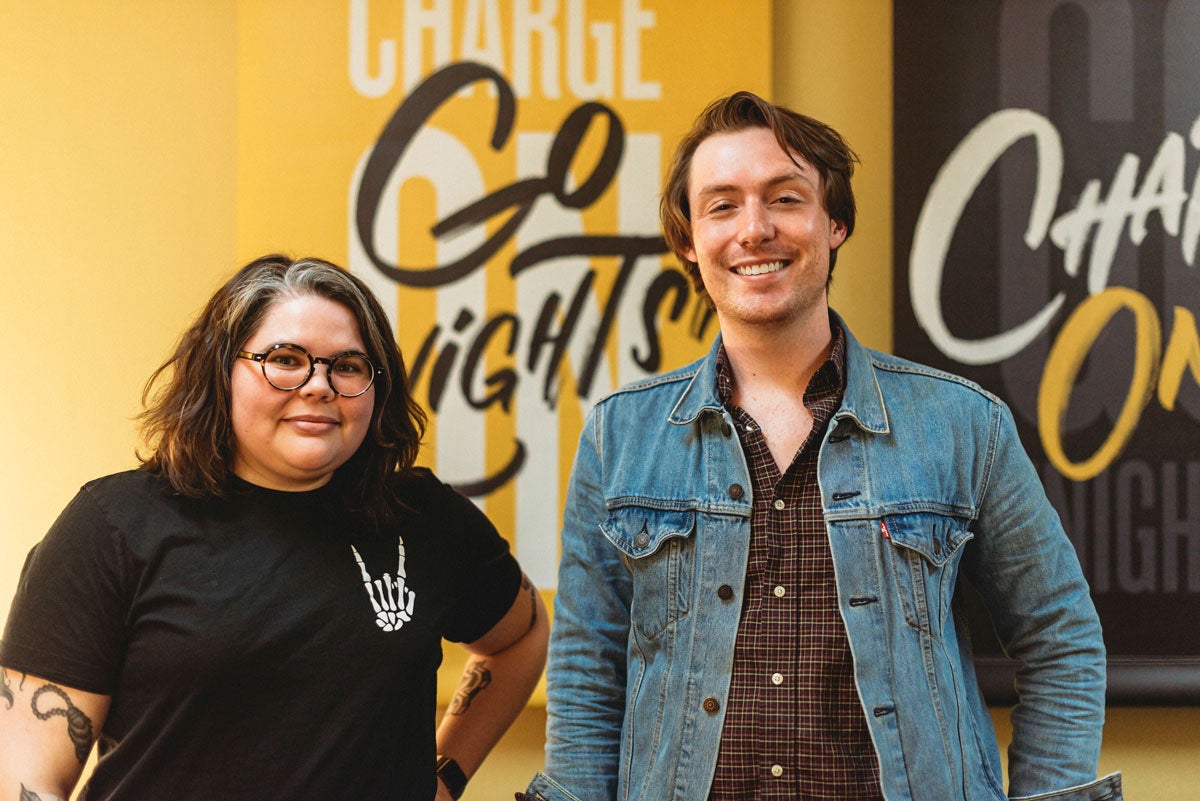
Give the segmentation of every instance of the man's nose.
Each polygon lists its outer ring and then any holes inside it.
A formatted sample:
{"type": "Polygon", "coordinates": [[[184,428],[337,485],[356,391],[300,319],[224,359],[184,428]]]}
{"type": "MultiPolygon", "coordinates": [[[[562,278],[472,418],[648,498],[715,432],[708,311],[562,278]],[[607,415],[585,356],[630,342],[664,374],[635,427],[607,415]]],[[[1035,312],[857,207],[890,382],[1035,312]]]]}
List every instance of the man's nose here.
{"type": "Polygon", "coordinates": [[[750,248],[770,240],[774,237],[774,227],[768,210],[759,202],[755,201],[746,204],[742,213],[742,223],[738,242],[744,247],[750,248]]]}

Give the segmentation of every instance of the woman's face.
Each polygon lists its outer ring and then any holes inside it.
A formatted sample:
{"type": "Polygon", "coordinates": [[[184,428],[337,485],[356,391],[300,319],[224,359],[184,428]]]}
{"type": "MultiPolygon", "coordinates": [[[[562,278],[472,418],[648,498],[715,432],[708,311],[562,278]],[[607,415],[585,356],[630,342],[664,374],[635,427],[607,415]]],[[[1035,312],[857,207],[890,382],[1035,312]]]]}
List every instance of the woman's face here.
{"type": "MultiPolygon", "coordinates": [[[[303,491],[327,484],[334,472],[356,452],[370,428],[375,396],[374,385],[360,396],[349,398],[337,395],[329,385],[327,367],[318,363],[310,379],[299,389],[283,392],[266,382],[259,362],[237,357],[231,372],[231,412],[233,435],[233,473],[252,484],[276,490],[303,491]]],[[[272,305],[258,328],[240,348],[258,354],[281,342],[300,345],[313,356],[329,358],[345,351],[366,351],[354,314],[346,306],[315,294],[281,298],[272,305]]]]}

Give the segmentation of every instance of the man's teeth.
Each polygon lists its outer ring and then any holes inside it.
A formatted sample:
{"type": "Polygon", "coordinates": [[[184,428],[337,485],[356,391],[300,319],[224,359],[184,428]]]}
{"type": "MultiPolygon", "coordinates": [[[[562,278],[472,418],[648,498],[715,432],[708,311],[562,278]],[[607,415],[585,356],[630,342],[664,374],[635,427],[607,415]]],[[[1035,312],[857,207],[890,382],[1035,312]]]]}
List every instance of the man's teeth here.
{"type": "Polygon", "coordinates": [[[734,267],[734,272],[743,276],[751,276],[769,273],[782,269],[784,265],[784,261],[777,261],[769,263],[734,267]]]}

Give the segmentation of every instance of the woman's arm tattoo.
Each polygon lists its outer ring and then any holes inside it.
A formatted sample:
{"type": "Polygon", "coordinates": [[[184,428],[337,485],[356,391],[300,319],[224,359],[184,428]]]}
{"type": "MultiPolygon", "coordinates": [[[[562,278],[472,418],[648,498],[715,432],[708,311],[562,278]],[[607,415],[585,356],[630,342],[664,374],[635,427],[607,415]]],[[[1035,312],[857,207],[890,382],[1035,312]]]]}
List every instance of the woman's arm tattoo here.
{"type": "Polygon", "coordinates": [[[531,617],[528,629],[532,630],[536,624],[537,620],[537,600],[536,593],[538,592],[526,575],[522,575],[522,589],[528,591],[531,603],[531,617]]]}
{"type": "Polygon", "coordinates": [[[491,674],[487,667],[486,659],[468,665],[453,699],[447,710],[447,714],[456,715],[461,715],[465,713],[476,695],[489,685],[491,680],[491,674]]]}
{"type": "Polygon", "coordinates": [[[84,712],[74,705],[65,691],[53,684],[46,684],[34,692],[31,702],[33,714],[39,719],[44,721],[56,716],[66,717],[68,735],[74,747],[76,756],[81,765],[86,762],[93,740],[93,728],[91,720],[84,712]],[[43,712],[39,707],[39,697],[48,692],[57,695],[65,705],[60,708],[51,708],[43,712]]]}
{"type": "Polygon", "coordinates": [[[6,703],[6,709],[10,709],[13,707],[15,700],[11,687],[8,680],[6,669],[0,669],[0,696],[6,703]]]}

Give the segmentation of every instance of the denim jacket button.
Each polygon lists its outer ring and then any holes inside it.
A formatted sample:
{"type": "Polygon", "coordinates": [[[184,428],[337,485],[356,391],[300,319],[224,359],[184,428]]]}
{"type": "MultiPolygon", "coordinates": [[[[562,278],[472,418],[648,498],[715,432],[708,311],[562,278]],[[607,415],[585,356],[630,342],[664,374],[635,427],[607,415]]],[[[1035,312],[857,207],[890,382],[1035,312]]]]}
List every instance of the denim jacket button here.
{"type": "Polygon", "coordinates": [[[636,535],[634,542],[638,548],[644,548],[650,543],[650,537],[648,533],[643,531],[636,535]]]}
{"type": "Polygon", "coordinates": [[[734,594],[732,589],[728,584],[723,584],[718,588],[717,593],[718,597],[722,600],[730,600],[734,594]]]}
{"type": "Polygon", "coordinates": [[[728,491],[730,497],[734,500],[740,500],[745,494],[744,488],[739,484],[731,484],[728,491]]]}
{"type": "Polygon", "coordinates": [[[718,712],[720,708],[719,702],[714,697],[706,697],[702,704],[704,710],[710,714],[714,714],[718,712]]]}
{"type": "Polygon", "coordinates": [[[722,434],[727,438],[732,435],[732,426],[726,422],[722,424],[721,429],[722,434]]]}

